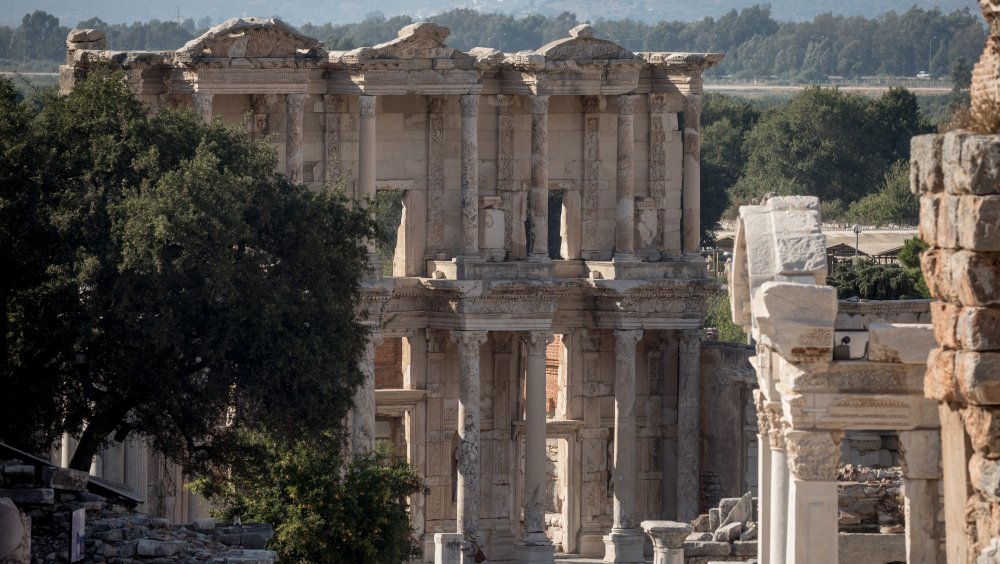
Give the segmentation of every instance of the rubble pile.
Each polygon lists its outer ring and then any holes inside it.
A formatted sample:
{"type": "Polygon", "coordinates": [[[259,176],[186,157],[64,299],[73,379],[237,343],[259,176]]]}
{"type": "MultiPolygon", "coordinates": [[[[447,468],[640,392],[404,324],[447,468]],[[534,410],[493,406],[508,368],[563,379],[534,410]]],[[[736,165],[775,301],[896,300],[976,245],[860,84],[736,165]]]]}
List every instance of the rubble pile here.
{"type": "Polygon", "coordinates": [[[73,512],[83,509],[86,515],[81,562],[127,564],[151,563],[270,564],[276,561],[276,553],[263,549],[274,534],[271,525],[216,525],[213,519],[202,519],[186,525],[173,525],[167,520],[132,511],[126,500],[87,491],[90,476],[83,472],[57,467],[26,464],[19,460],[0,461],[0,543],[0,561],[12,564],[39,564],[70,561],[71,525],[73,512]]]}
{"type": "Polygon", "coordinates": [[[686,539],[684,545],[685,564],[704,564],[717,561],[748,561],[755,560],[757,555],[757,535],[758,531],[756,521],[757,501],[749,492],[740,498],[725,498],[721,500],[718,507],[710,509],[709,514],[702,514],[692,522],[693,531],[686,539]]]}
{"type": "Polygon", "coordinates": [[[902,491],[903,475],[901,467],[877,468],[848,464],[840,468],[838,475],[839,532],[864,533],[899,534],[904,533],[903,498],[902,491]]]}

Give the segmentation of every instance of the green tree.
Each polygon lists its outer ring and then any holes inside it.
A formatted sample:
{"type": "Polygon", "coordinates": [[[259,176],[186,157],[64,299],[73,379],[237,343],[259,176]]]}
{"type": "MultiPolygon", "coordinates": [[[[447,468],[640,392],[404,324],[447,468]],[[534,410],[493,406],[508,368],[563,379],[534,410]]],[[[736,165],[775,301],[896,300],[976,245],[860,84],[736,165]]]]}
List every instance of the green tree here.
{"type": "Polygon", "coordinates": [[[905,269],[916,281],[916,288],[922,298],[930,298],[931,296],[921,269],[920,258],[923,252],[929,248],[928,244],[924,242],[918,237],[914,237],[905,241],[903,247],[899,252],[897,257],[901,267],[905,269]]]}
{"type": "Polygon", "coordinates": [[[717,332],[717,340],[721,342],[740,344],[748,344],[747,336],[742,327],[732,321],[729,292],[723,289],[709,298],[705,327],[716,328],[717,332]]]}
{"type": "Polygon", "coordinates": [[[729,191],[742,174],[746,159],[743,140],[759,119],[761,113],[751,104],[729,96],[710,93],[705,96],[702,112],[701,179],[701,212],[702,238],[707,239],[709,234],[730,204],[729,191]]]}
{"type": "Polygon", "coordinates": [[[827,280],[827,284],[837,289],[838,298],[845,299],[854,297],[873,300],[887,300],[914,299],[923,297],[917,286],[917,280],[905,269],[896,265],[882,265],[867,263],[862,263],[858,265],[842,267],[836,270],[827,280]]]}
{"type": "Polygon", "coordinates": [[[94,68],[91,77],[64,97],[50,96],[39,111],[15,99],[8,82],[2,83],[3,137],[3,174],[22,181],[2,184],[4,203],[13,202],[12,213],[3,212],[4,262],[25,267],[15,274],[5,267],[0,290],[6,323],[2,337],[4,389],[19,399],[0,412],[0,439],[33,447],[46,447],[64,430],[81,439],[70,466],[83,470],[104,441],[133,432],[146,436],[157,449],[197,472],[232,460],[242,449],[242,431],[265,428],[276,439],[319,437],[336,430],[362,377],[356,362],[368,333],[357,317],[359,284],[366,265],[365,238],[374,236],[374,223],[365,209],[351,206],[334,192],[313,193],[275,173],[276,156],[266,142],[217,123],[206,125],[190,112],[166,109],[150,118],[121,72],[94,68]],[[42,426],[34,414],[37,408],[51,422],[42,426]]]}
{"type": "Polygon", "coordinates": [[[919,219],[919,199],[909,191],[909,167],[906,161],[897,161],[887,171],[878,190],[852,203],[849,208],[848,215],[851,221],[867,225],[916,225],[919,219]]]}

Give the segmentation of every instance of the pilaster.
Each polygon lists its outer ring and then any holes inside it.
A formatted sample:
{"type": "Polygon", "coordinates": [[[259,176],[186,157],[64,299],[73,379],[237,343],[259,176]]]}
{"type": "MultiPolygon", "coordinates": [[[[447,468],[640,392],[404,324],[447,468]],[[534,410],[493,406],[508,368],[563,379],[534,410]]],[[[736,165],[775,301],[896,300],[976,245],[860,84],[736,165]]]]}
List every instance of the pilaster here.
{"type": "Polygon", "coordinates": [[[634,105],[638,95],[622,95],[617,97],[618,109],[616,189],[617,199],[615,250],[614,261],[635,260],[635,230],[634,226],[635,210],[634,164],[633,160],[634,146],[634,105]]]}

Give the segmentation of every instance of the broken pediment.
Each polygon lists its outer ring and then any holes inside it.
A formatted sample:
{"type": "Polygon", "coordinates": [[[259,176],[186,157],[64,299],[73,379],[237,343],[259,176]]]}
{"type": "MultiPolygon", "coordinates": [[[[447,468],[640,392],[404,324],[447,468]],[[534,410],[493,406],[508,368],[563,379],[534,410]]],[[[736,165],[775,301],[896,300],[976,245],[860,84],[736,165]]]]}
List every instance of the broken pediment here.
{"type": "Polygon", "coordinates": [[[317,40],[299,33],[281,20],[256,18],[234,18],[213,27],[201,36],[190,41],[176,53],[179,59],[218,58],[246,59],[259,58],[289,58],[307,56],[318,56],[322,51],[322,44],[317,40]]]}
{"type": "Polygon", "coordinates": [[[588,24],[582,24],[568,31],[571,36],[548,43],[540,48],[536,52],[544,57],[546,61],[574,61],[580,63],[584,63],[592,61],[625,60],[637,59],[636,55],[630,51],[613,42],[595,38],[593,28],[588,24]]]}
{"type": "Polygon", "coordinates": [[[467,59],[472,60],[473,56],[449,47],[443,43],[450,33],[449,28],[433,23],[419,22],[407,26],[399,30],[397,39],[370,47],[359,48],[344,54],[344,61],[351,62],[426,59],[467,59]]]}

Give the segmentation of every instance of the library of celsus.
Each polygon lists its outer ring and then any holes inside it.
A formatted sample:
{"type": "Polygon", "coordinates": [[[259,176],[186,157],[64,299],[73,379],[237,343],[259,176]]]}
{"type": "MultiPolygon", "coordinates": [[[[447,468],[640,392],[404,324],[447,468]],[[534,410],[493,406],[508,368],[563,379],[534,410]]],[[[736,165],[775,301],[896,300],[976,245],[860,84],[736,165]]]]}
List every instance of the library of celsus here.
{"type": "MultiPolygon", "coordinates": [[[[699,359],[707,297],[718,289],[700,253],[699,120],[703,71],[722,59],[720,54],[634,53],[597,37],[587,24],[536,50],[508,53],[484,47],[464,52],[447,47],[448,29],[428,22],[407,26],[390,42],[345,52],[331,52],[277,20],[231,19],[174,52],[119,52],[107,50],[103,36],[89,29],[71,32],[61,86],[70,89],[93,61],[110,60],[122,66],[134,80],[138,96],[155,110],[165,105],[188,106],[204,117],[272,136],[285,175],[310,187],[339,186],[360,199],[388,190],[401,198],[402,211],[394,253],[366,284],[368,311],[378,330],[367,351],[368,383],[358,394],[352,422],[352,448],[369,450],[376,438],[392,440],[426,479],[430,495],[412,497],[413,521],[428,560],[448,551],[456,534],[475,537],[491,561],[551,562],[556,551],[622,562],[643,562],[643,519],[694,519],[702,509],[699,359]]],[[[745,491],[744,469],[736,462],[734,496],[745,491]]]]}

